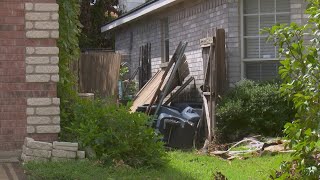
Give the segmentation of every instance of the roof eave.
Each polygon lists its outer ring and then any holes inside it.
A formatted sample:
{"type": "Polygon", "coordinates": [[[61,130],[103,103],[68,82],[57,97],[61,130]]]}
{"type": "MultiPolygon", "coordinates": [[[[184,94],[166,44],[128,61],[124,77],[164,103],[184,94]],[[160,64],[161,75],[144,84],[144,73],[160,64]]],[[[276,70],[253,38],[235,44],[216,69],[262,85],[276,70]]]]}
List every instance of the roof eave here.
{"type": "Polygon", "coordinates": [[[146,5],[147,6],[141,6],[141,7],[130,12],[123,16],[121,16],[113,21],[105,25],[101,28],[101,32],[105,32],[115,28],[121,25],[129,22],[143,16],[167,6],[176,1],[178,0],[158,0],[146,5]]]}

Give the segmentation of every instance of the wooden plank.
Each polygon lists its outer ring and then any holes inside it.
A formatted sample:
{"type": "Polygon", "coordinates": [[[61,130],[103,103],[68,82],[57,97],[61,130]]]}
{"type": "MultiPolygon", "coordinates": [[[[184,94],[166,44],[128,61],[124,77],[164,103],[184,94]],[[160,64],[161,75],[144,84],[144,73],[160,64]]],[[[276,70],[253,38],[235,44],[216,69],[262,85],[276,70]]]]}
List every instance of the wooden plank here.
{"type": "Polygon", "coordinates": [[[130,112],[135,112],[138,107],[143,105],[146,104],[150,104],[152,99],[151,99],[154,95],[155,94],[157,89],[155,88],[159,86],[161,79],[164,73],[164,70],[161,70],[157,72],[147,83],[136,95],[132,105],[130,109],[132,111],[130,112]]]}
{"type": "Polygon", "coordinates": [[[211,125],[211,121],[209,111],[208,103],[206,98],[203,94],[202,96],[203,102],[203,109],[204,107],[203,111],[204,109],[207,125],[208,131],[208,135],[207,139],[209,140],[210,143],[212,140],[211,125]]]}
{"type": "Polygon", "coordinates": [[[167,105],[172,102],[172,100],[176,98],[191,82],[195,80],[194,77],[191,77],[183,84],[182,85],[168,100],[163,104],[166,105],[167,105]]]}
{"type": "MultiPolygon", "coordinates": [[[[179,65],[178,68],[177,72],[175,73],[175,77],[168,87],[169,89],[167,94],[162,94],[165,96],[169,95],[170,92],[174,90],[177,86],[181,86],[182,85],[184,80],[189,74],[189,73],[188,69],[187,69],[186,68],[183,72],[182,70],[183,69],[181,69],[183,65],[179,65]],[[180,77],[179,68],[180,70],[180,72],[183,73],[183,75],[182,73],[180,77]]],[[[186,57],[187,56],[183,56],[181,60],[181,64],[187,64],[186,57]]],[[[188,67],[188,65],[184,66],[186,67],[189,68],[188,67]]],[[[172,71],[171,73],[173,73],[172,71]]]]}
{"type": "Polygon", "coordinates": [[[209,112],[211,123],[211,130],[212,136],[215,136],[215,125],[216,121],[215,114],[215,105],[216,96],[215,98],[216,90],[217,72],[216,59],[215,54],[216,56],[216,52],[214,46],[212,45],[210,49],[211,49],[211,55],[209,58],[210,71],[209,74],[209,90],[210,92],[208,106],[209,104],[209,112]]]}
{"type": "Polygon", "coordinates": [[[177,60],[172,70],[170,75],[169,76],[168,82],[166,84],[163,91],[160,95],[159,101],[155,112],[154,115],[156,116],[165,98],[168,94],[170,90],[170,87],[172,87],[172,84],[177,73],[178,73],[178,69],[186,59],[186,56],[184,54],[185,51],[188,44],[189,43],[185,43],[182,47],[180,52],[181,53],[177,54],[177,60]]]}
{"type": "Polygon", "coordinates": [[[139,65],[140,69],[139,74],[139,89],[140,89],[148,82],[151,77],[151,45],[152,44],[148,43],[147,44],[140,47],[139,58],[139,65]]]}
{"type": "Polygon", "coordinates": [[[160,96],[161,90],[161,89],[167,76],[167,75],[169,72],[174,63],[176,62],[178,54],[181,52],[182,48],[182,42],[180,42],[174,54],[169,62],[167,67],[161,78],[161,82],[160,82],[154,95],[152,98],[152,99],[147,109],[146,113],[149,114],[150,114],[152,105],[155,103],[158,98],[159,94],[160,96]]]}
{"type": "Polygon", "coordinates": [[[204,72],[205,72],[204,76],[204,80],[203,91],[208,91],[210,78],[210,57],[214,56],[212,55],[214,47],[213,43],[212,45],[211,43],[209,53],[209,58],[207,62],[206,68],[204,72]]]}
{"type": "Polygon", "coordinates": [[[217,44],[216,49],[217,71],[217,96],[220,95],[222,95],[225,91],[228,85],[227,74],[227,70],[225,58],[226,57],[225,52],[226,52],[225,47],[225,30],[223,29],[218,29],[217,31],[216,38],[216,42],[217,44]]]}
{"type": "Polygon", "coordinates": [[[178,68],[178,72],[179,80],[182,82],[179,82],[179,86],[180,85],[183,83],[184,79],[190,75],[190,71],[189,69],[188,62],[186,61],[178,68]]]}
{"type": "Polygon", "coordinates": [[[88,87],[87,92],[94,92],[94,83],[96,82],[94,82],[96,78],[96,75],[93,74],[93,72],[96,72],[96,65],[95,65],[97,60],[96,59],[95,54],[90,55],[92,56],[88,56],[88,58],[86,60],[89,66],[88,67],[88,74],[87,81],[88,87]]]}
{"type": "Polygon", "coordinates": [[[216,103],[218,96],[222,94],[225,90],[227,86],[227,73],[225,57],[225,33],[224,29],[217,29],[216,32],[216,37],[212,39],[214,40],[210,47],[209,55],[209,59],[207,65],[205,68],[204,83],[203,91],[204,110],[207,111],[206,116],[207,122],[209,127],[208,128],[208,140],[211,141],[212,137],[215,137],[216,121],[216,103]]]}
{"type": "Polygon", "coordinates": [[[148,54],[148,68],[147,66],[148,72],[148,81],[150,79],[152,75],[151,60],[152,60],[151,55],[151,43],[149,43],[148,54]]]}
{"type": "Polygon", "coordinates": [[[143,90],[144,91],[146,88],[147,87],[149,86],[146,86],[154,80],[152,79],[155,79],[158,75],[160,72],[159,70],[149,81],[148,83],[137,92],[133,100],[135,100],[139,97],[143,90]]]}
{"type": "Polygon", "coordinates": [[[139,74],[139,89],[140,89],[144,86],[142,85],[143,67],[143,47],[142,45],[139,49],[139,65],[140,69],[139,74]]]}

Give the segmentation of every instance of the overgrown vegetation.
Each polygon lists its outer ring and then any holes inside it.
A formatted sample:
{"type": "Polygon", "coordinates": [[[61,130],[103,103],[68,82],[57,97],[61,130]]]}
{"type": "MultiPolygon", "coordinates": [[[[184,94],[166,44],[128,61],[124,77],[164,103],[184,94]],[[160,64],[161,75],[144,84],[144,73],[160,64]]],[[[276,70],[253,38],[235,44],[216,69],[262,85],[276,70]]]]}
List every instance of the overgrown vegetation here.
{"type": "Polygon", "coordinates": [[[57,0],[60,7],[59,12],[60,18],[59,22],[60,26],[60,37],[58,43],[60,50],[60,60],[59,64],[60,70],[60,81],[58,85],[58,95],[61,100],[61,123],[62,131],[59,138],[66,141],[79,141],[83,148],[89,147],[95,153],[97,158],[108,164],[115,164],[122,162],[133,167],[139,167],[144,166],[149,167],[162,165],[165,161],[165,152],[161,142],[157,141],[157,137],[152,129],[147,126],[147,121],[148,117],[142,114],[130,113],[127,108],[114,105],[107,104],[100,100],[89,101],[80,99],[77,95],[76,83],[76,79],[70,68],[70,64],[79,58],[79,43],[78,39],[80,35],[80,23],[79,19],[80,7],[78,0],[57,0]]]}
{"type": "Polygon", "coordinates": [[[129,76],[129,69],[127,66],[123,65],[120,69],[120,76],[119,80],[121,81],[121,85],[122,95],[121,99],[120,99],[122,103],[127,104],[127,102],[131,101],[138,90],[138,86],[136,81],[134,80],[130,80],[128,76],[129,76]]]}
{"type": "Polygon", "coordinates": [[[156,135],[153,129],[147,125],[149,117],[141,113],[130,113],[128,108],[122,106],[118,107],[113,104],[107,104],[103,101],[99,100],[92,101],[88,100],[81,100],[75,106],[75,119],[69,129],[76,136],[79,143],[84,147],[89,147],[93,149],[97,157],[107,164],[113,164],[118,162],[122,162],[132,167],[155,167],[163,165],[166,161],[165,159],[166,155],[163,147],[163,143],[159,141],[160,138],[156,135]]]}
{"type": "Polygon", "coordinates": [[[107,22],[112,20],[117,17],[119,13],[117,9],[114,8],[114,6],[118,5],[118,0],[96,0],[94,5],[91,0],[82,0],[81,3],[81,8],[80,21],[83,26],[82,31],[80,38],[80,47],[85,49],[88,48],[110,48],[110,49],[114,47],[114,37],[112,33],[101,33],[101,27],[107,22]]]}
{"type": "Polygon", "coordinates": [[[308,22],[304,25],[299,25],[295,23],[288,25],[278,25],[266,30],[270,35],[269,40],[278,40],[274,43],[280,47],[279,52],[282,58],[285,58],[281,62],[280,74],[283,81],[281,88],[281,92],[292,100],[297,111],[294,122],[286,124],[285,128],[285,132],[290,142],[289,146],[295,150],[292,161],[287,163],[282,166],[281,179],[319,179],[320,173],[319,155],[320,145],[319,141],[320,105],[320,63],[319,59],[320,49],[320,0],[308,0],[309,4],[306,12],[309,16],[308,22]]]}
{"type": "Polygon", "coordinates": [[[61,122],[62,132],[59,136],[63,139],[68,140],[68,136],[66,132],[66,126],[67,128],[74,118],[73,109],[74,105],[78,99],[77,95],[76,84],[76,79],[70,68],[70,64],[79,58],[80,51],[79,47],[79,43],[78,39],[80,35],[80,23],[79,19],[80,7],[78,0],[67,0],[69,1],[61,0],[56,1],[59,5],[59,32],[60,36],[58,41],[59,53],[59,71],[60,80],[58,84],[58,96],[61,101],[60,107],[61,111],[61,122]]]}
{"type": "Polygon", "coordinates": [[[218,122],[217,127],[220,141],[225,142],[233,142],[251,134],[257,134],[267,136],[281,136],[284,125],[288,122],[292,121],[294,117],[294,112],[292,104],[280,95],[279,89],[279,85],[275,83],[265,83],[261,84],[248,80],[243,80],[236,84],[235,88],[231,89],[222,99],[218,104],[217,113],[218,122]]]}
{"type": "Polygon", "coordinates": [[[171,160],[167,166],[153,169],[149,169],[141,168],[135,169],[120,165],[117,167],[106,167],[102,166],[98,163],[89,161],[71,162],[29,163],[24,166],[28,175],[29,173],[29,179],[36,179],[57,180],[55,179],[66,180],[75,179],[80,180],[103,179],[141,179],[164,180],[193,180],[197,179],[202,180],[210,180],[214,179],[214,174],[218,174],[219,171],[229,179],[267,179],[270,172],[272,170],[278,169],[282,161],[286,161],[290,160],[289,155],[266,156],[262,157],[251,158],[247,160],[235,160],[231,162],[208,156],[197,155],[193,152],[188,153],[179,151],[177,152],[169,152],[169,157],[171,160]]]}

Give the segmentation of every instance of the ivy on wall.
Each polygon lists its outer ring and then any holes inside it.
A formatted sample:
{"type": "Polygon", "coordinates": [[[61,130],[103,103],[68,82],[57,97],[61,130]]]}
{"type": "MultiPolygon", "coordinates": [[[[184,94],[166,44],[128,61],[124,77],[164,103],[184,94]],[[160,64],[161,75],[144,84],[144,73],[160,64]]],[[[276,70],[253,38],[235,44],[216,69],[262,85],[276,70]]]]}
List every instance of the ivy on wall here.
{"type": "MultiPolygon", "coordinates": [[[[77,99],[76,82],[76,78],[73,73],[70,67],[71,67],[72,62],[78,59],[80,54],[79,43],[78,39],[80,35],[81,31],[81,25],[79,20],[80,8],[79,0],[56,0],[59,5],[59,30],[60,36],[58,40],[58,46],[60,50],[59,55],[60,60],[59,63],[60,72],[59,74],[60,78],[60,82],[58,84],[58,96],[61,101],[60,110],[61,108],[61,122],[62,132],[64,132],[67,124],[71,122],[73,118],[73,104],[77,99]]],[[[62,136],[65,134],[61,132],[62,136]]]]}

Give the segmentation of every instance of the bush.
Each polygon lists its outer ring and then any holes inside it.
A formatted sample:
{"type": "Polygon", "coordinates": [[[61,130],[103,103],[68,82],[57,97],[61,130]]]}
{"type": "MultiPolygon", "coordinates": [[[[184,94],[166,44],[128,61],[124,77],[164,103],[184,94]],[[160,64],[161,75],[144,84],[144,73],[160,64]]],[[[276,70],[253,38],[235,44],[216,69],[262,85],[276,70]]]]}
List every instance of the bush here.
{"type": "Polygon", "coordinates": [[[101,100],[96,100],[92,101],[86,100],[81,100],[75,107],[74,112],[76,116],[69,129],[77,138],[82,147],[91,147],[96,154],[97,158],[101,159],[106,164],[122,162],[133,167],[138,167],[145,166],[149,167],[156,166],[161,166],[166,160],[166,154],[162,142],[158,141],[159,137],[155,133],[153,129],[147,126],[149,117],[144,114],[138,113],[130,113],[127,107],[118,107],[115,105],[107,104],[101,100]]]}
{"type": "Polygon", "coordinates": [[[282,131],[285,124],[293,120],[294,116],[294,109],[291,102],[289,102],[282,97],[278,90],[280,85],[273,83],[267,83],[261,84],[248,80],[243,80],[236,84],[236,87],[229,91],[218,104],[217,111],[217,126],[220,138],[218,138],[228,142],[238,140],[250,134],[258,134],[266,136],[277,136],[282,135],[282,131]]]}
{"type": "MultiPolygon", "coordinates": [[[[308,0],[305,13],[308,18],[304,20],[302,24],[298,24],[293,22],[289,25],[284,24],[276,25],[264,31],[269,34],[268,40],[274,41],[275,45],[279,47],[279,57],[281,57],[281,61],[282,66],[280,66],[279,73],[283,82],[280,89],[282,93],[292,100],[297,111],[295,115],[295,122],[286,124],[285,129],[286,138],[290,139],[289,148],[294,150],[291,161],[283,164],[281,168],[281,177],[278,179],[319,179],[320,175],[320,164],[319,160],[320,144],[320,100],[320,87],[319,83],[320,75],[319,71],[320,67],[320,35],[320,0],[308,0]]],[[[273,180],[277,177],[273,176],[273,180]]]]}

